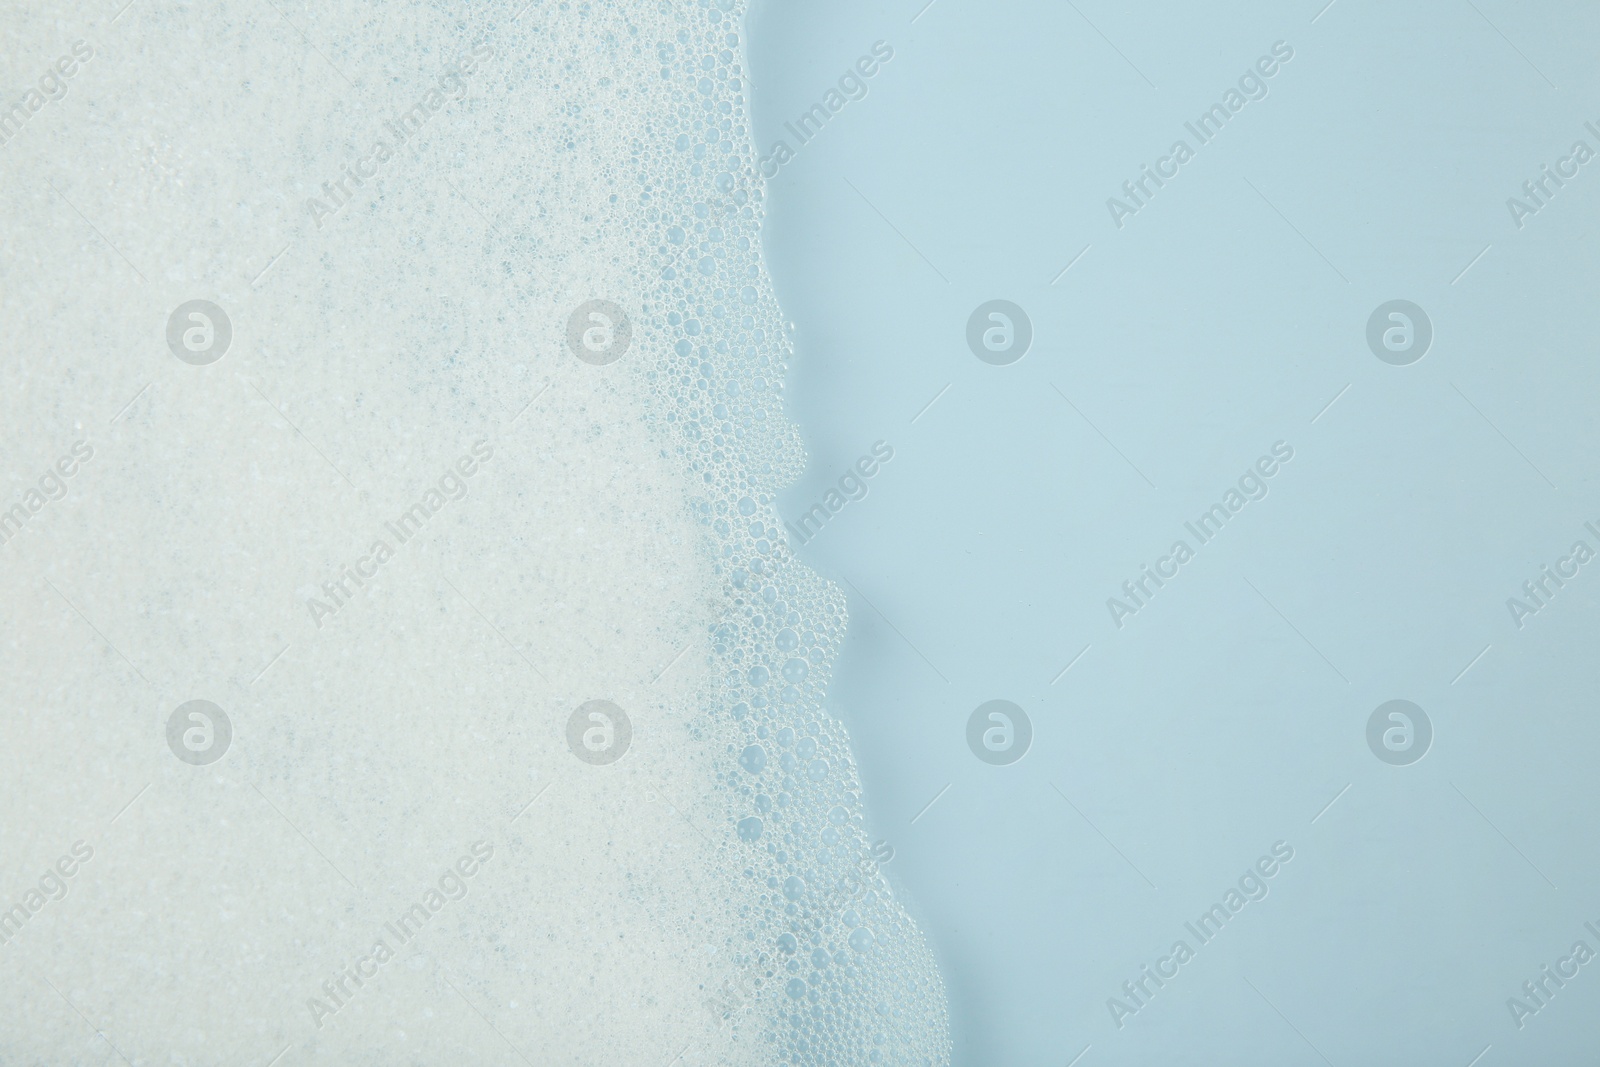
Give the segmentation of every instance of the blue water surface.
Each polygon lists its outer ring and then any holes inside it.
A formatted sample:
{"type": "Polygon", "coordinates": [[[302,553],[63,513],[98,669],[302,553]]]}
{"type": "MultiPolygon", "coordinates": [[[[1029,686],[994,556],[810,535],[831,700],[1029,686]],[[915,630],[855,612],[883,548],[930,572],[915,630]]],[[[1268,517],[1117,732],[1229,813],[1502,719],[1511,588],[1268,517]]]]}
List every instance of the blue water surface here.
{"type": "Polygon", "coordinates": [[[1600,1055],[1600,858],[1597,854],[1596,616],[1600,603],[1600,494],[1596,494],[1595,231],[1600,202],[1600,82],[1593,66],[1600,10],[1573,3],[1123,5],[1043,2],[763,0],[748,18],[756,131],[769,180],[765,252],[794,335],[788,411],[805,433],[810,466],[781,499],[795,551],[850,593],[851,629],[829,701],[851,727],[877,835],[895,848],[888,869],[935,944],[949,991],[958,1064],[1572,1064],[1600,1055]],[[973,713],[995,699],[1014,703],[1021,716],[973,713]],[[973,313],[996,299],[1020,308],[997,319],[973,313]]]}

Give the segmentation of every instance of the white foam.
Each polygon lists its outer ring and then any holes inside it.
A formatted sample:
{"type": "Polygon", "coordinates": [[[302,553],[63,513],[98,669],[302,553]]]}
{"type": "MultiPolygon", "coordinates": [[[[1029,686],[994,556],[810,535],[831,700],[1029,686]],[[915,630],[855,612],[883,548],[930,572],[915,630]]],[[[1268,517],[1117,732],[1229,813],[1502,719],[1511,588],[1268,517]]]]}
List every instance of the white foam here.
{"type": "Polygon", "coordinates": [[[928,1063],[948,1060],[943,991],[929,951],[875,866],[845,731],[820,706],[845,623],[843,596],[786,555],[772,498],[804,461],[779,399],[787,346],[759,253],[760,194],[745,112],[738,6],[532,6],[489,14],[463,6],[255,5],[7,10],[4,70],[43,71],[81,38],[95,55],[0,151],[0,303],[7,507],[80,439],[94,455],[0,550],[0,587],[11,621],[0,644],[0,700],[9,720],[0,766],[0,906],[30,911],[0,950],[0,1058],[53,1062],[296,1063],[663,1062],[928,1063]],[[633,320],[629,352],[605,367],[578,361],[566,347],[567,316],[596,297],[616,302],[633,320]],[[192,298],[216,302],[234,331],[221,361],[194,367],[167,350],[167,315],[192,298]],[[191,698],[224,708],[234,733],[223,759],[195,767],[168,751],[167,718],[191,698]],[[633,739],[621,760],[592,766],[567,748],[568,716],[596,697],[627,710],[633,739]],[[78,840],[91,850],[58,900],[31,909],[30,890],[78,840]],[[419,530],[389,528],[432,489],[440,500],[419,530]],[[365,179],[337,209],[326,190],[349,166],[365,179]],[[360,585],[346,575],[378,542],[391,551],[360,585]],[[471,475],[443,481],[480,440],[493,450],[471,475]],[[428,114],[401,141],[390,125],[420,101],[428,114]],[[415,933],[395,925],[417,903],[430,915],[415,933]],[[753,744],[765,754],[757,772],[737,760],[753,744]]]}

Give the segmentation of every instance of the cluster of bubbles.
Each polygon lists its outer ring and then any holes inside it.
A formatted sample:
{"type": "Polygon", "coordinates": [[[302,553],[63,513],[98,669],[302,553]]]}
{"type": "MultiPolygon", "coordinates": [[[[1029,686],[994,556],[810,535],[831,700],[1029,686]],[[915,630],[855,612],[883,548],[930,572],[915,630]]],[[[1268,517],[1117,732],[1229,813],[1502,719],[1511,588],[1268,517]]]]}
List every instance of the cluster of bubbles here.
{"type": "Polygon", "coordinates": [[[741,43],[743,5],[730,0],[686,0],[661,7],[660,39],[641,43],[654,54],[667,111],[658,145],[638,148],[640,214],[651,241],[641,322],[656,427],[704,489],[692,505],[711,542],[725,601],[711,640],[719,685],[689,729],[716,753],[716,784],[726,817],[730,860],[747,884],[749,905],[731,944],[738,977],[717,1009],[736,1025],[756,1024],[764,1061],[795,1064],[945,1064],[950,1057],[944,992],[933,956],[879,869],[890,848],[870,846],[858,777],[845,729],[823,709],[823,697],[846,627],[844,596],[790,555],[776,511],[775,492],[803,469],[804,449],[780,409],[789,337],[759,253],[763,195],[749,123],[741,43]]]}

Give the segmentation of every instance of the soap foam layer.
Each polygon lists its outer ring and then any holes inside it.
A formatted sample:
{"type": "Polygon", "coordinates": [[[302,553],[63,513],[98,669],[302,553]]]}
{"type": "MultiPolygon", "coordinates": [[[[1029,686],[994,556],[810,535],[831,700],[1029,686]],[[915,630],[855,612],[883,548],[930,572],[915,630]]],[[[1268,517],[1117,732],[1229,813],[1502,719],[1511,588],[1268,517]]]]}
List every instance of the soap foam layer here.
{"type": "Polygon", "coordinates": [[[773,496],[805,463],[797,434],[781,413],[786,331],[760,256],[762,186],[749,140],[739,6],[718,4],[542,5],[487,14],[466,5],[134,7],[95,16],[28,3],[7,11],[6,69],[45,72],[80,39],[94,54],[0,151],[7,251],[0,258],[0,403],[10,504],[80,440],[94,456],[0,551],[0,587],[17,620],[0,645],[0,703],[20,710],[0,762],[0,903],[29,913],[2,946],[6,1061],[222,1063],[462,1063],[940,1063],[949,1060],[943,989],[929,951],[879,871],[846,732],[821,705],[846,622],[843,597],[786,553],[773,496]],[[194,298],[216,303],[233,327],[224,358],[198,367],[168,351],[168,313],[194,298]],[[197,767],[168,751],[168,718],[189,699],[211,700],[232,722],[227,755],[197,767]],[[590,300],[610,301],[630,319],[628,352],[604,366],[574,358],[568,318],[590,300]],[[573,710],[601,698],[626,711],[633,737],[616,762],[588,763],[567,742],[573,710]],[[81,843],[89,851],[59,899],[31,907],[41,876],[81,843]]]}

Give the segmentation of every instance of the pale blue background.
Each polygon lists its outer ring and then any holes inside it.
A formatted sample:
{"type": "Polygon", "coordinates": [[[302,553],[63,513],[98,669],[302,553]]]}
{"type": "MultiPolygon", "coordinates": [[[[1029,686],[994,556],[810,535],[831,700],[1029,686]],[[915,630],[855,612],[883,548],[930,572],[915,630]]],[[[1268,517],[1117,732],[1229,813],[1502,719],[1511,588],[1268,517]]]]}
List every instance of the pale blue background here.
{"type": "Polygon", "coordinates": [[[935,945],[949,990],[958,1064],[1129,1064],[1572,1064],[1600,1057],[1600,960],[1518,1032],[1504,1002],[1599,923],[1597,562],[1518,632],[1504,601],[1600,520],[1595,448],[1597,159],[1518,232],[1504,201],[1600,122],[1600,9],[1585,4],[1427,3],[1136,5],[942,0],[907,3],[763,0],[749,18],[756,139],[764,150],[879,38],[896,56],[769,184],[766,254],[795,336],[788,409],[805,434],[811,467],[782,500],[793,519],[880,437],[897,455],[801,555],[825,575],[851,582],[851,630],[830,703],[852,728],[877,835],[897,848],[889,870],[935,945]],[[1254,501],[1119,633],[1104,603],[1279,438],[1297,454],[1254,501]],[[1297,850],[1263,902],[1251,903],[1119,1032],[1105,1004],[1279,838],[1297,850]],[[1104,201],[1157,157],[1277,39],[1296,53],[1255,100],[1120,232],[1104,201]],[[1010,368],[983,365],[964,346],[967,314],[996,296],[1024,306],[1036,330],[1032,351],[1010,368]],[[985,766],[965,746],[967,714],[996,696],[1021,703],[1035,724],[1032,750],[1011,767],[985,766]],[[1433,719],[1434,748],[1413,767],[1380,764],[1363,739],[1368,714],[1396,696],[1418,702],[1433,719]],[[1366,316],[1392,298],[1415,300],[1433,319],[1433,349],[1411,367],[1386,366],[1365,348],[1366,316]]]}

